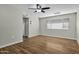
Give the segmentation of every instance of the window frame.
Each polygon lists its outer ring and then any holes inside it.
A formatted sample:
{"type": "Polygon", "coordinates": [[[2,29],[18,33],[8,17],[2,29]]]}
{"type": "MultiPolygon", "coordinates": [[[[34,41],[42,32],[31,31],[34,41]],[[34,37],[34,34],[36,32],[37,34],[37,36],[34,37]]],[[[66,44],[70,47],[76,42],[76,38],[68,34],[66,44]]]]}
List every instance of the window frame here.
{"type": "Polygon", "coordinates": [[[47,25],[47,29],[50,30],[54,30],[54,27],[56,31],[57,30],[69,30],[69,18],[65,18],[63,19],[58,19],[52,20],[47,20],[47,24],[45,25],[47,25]],[[59,25],[63,27],[60,28],[56,28],[55,25],[57,24],[55,23],[59,24],[58,23],[63,25],[59,25]],[[53,24],[54,26],[53,28],[52,26],[53,24]],[[56,22],[58,20],[59,21],[59,22],[56,22]],[[48,26],[49,24],[50,26],[48,26]],[[60,21],[59,20],[62,20],[60,21]],[[53,23],[53,21],[54,21],[54,22],[53,23]],[[56,21],[55,21],[55,20],[56,20],[56,21]]]}

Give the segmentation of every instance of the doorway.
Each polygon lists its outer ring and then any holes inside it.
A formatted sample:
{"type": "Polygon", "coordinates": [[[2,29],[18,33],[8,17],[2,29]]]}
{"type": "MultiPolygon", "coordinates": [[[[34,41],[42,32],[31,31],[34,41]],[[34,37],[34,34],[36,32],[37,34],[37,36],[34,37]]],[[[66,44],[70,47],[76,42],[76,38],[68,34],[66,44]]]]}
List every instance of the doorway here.
{"type": "Polygon", "coordinates": [[[29,34],[29,18],[23,18],[24,27],[24,31],[23,38],[28,38],[29,34]]]}

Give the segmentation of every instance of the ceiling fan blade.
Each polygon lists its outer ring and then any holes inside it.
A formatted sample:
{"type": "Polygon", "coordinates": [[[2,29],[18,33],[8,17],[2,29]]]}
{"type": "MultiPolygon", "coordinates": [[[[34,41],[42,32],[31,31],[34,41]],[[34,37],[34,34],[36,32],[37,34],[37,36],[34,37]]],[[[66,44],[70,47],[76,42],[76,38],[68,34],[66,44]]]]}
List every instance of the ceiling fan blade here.
{"type": "Polygon", "coordinates": [[[41,9],[44,9],[42,10],[50,9],[50,7],[45,7],[41,9]]]}
{"type": "Polygon", "coordinates": [[[34,11],[35,14],[37,11],[34,11]]]}
{"type": "Polygon", "coordinates": [[[42,9],[41,12],[45,13],[44,9],[43,11],[42,9]]]}

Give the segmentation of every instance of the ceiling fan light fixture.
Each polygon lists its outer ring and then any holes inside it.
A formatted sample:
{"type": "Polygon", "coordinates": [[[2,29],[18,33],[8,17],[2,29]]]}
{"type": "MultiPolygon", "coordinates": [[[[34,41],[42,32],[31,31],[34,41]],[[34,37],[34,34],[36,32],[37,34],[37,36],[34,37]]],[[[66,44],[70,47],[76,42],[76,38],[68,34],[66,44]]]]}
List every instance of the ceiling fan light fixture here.
{"type": "Polygon", "coordinates": [[[39,10],[38,8],[37,12],[41,12],[40,8],[39,10]]]}

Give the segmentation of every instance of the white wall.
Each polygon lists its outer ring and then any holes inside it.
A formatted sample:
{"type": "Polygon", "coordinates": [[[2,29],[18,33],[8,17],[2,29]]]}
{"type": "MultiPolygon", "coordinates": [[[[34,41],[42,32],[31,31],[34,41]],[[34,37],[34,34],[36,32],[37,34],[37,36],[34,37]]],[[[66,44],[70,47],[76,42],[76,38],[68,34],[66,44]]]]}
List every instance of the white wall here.
{"type": "Polygon", "coordinates": [[[77,41],[79,45],[79,11],[77,11],[77,41]]]}
{"type": "Polygon", "coordinates": [[[21,12],[14,7],[10,5],[0,5],[0,48],[3,47],[10,45],[15,43],[22,42],[23,29],[23,25],[22,16],[21,12]]]}
{"type": "Polygon", "coordinates": [[[39,23],[37,15],[36,15],[32,13],[29,12],[31,11],[27,11],[25,7],[25,6],[28,7],[25,5],[0,5],[0,48],[3,47],[11,45],[17,43],[24,41],[23,40],[22,36],[23,36],[24,29],[23,26],[24,28],[23,23],[23,19],[22,19],[24,12],[26,14],[29,19],[29,21],[32,21],[32,24],[29,23],[29,37],[30,37],[34,36],[39,35],[39,23]]]}
{"type": "Polygon", "coordinates": [[[39,35],[39,21],[37,15],[33,14],[34,15],[30,15],[29,18],[29,37],[31,37],[39,35]],[[31,20],[31,25],[30,23],[31,20]]]}
{"type": "Polygon", "coordinates": [[[39,24],[38,17],[38,13],[34,13],[33,14],[34,10],[30,10],[27,8],[30,8],[30,4],[17,4],[19,5],[15,4],[13,5],[11,5],[15,7],[22,12],[22,16],[23,15],[29,19],[29,37],[30,37],[34,36],[39,35],[39,24]],[[30,21],[32,21],[32,24],[30,24],[30,21]]]}
{"type": "Polygon", "coordinates": [[[44,35],[57,37],[68,38],[72,39],[76,39],[76,13],[72,13],[70,14],[61,15],[57,16],[54,16],[42,18],[40,18],[40,35],[44,35]],[[69,26],[69,30],[48,30],[46,26],[46,20],[60,19],[64,19],[62,18],[69,18],[70,20],[69,21],[70,25],[69,26]]]}

